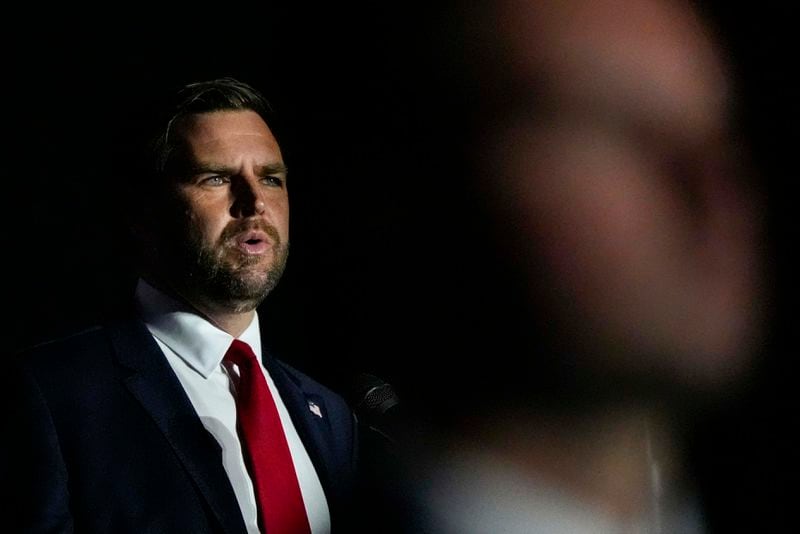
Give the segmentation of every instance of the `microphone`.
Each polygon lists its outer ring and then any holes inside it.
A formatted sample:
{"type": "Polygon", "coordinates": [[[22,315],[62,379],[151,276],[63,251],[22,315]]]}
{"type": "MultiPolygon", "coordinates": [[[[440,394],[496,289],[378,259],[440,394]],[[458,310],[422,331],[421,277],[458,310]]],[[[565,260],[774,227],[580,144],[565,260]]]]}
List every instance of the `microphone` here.
{"type": "Polygon", "coordinates": [[[406,523],[409,505],[406,501],[412,494],[407,463],[410,459],[406,448],[409,442],[409,425],[398,396],[391,385],[377,376],[367,373],[361,373],[351,379],[351,405],[355,415],[360,443],[356,484],[356,491],[359,509],[357,522],[364,532],[374,530],[374,525],[380,524],[385,532],[388,525],[401,525],[406,523]]]}
{"type": "Polygon", "coordinates": [[[378,377],[368,373],[360,373],[353,380],[353,408],[358,421],[390,442],[396,445],[400,421],[400,399],[391,385],[378,377]]]}

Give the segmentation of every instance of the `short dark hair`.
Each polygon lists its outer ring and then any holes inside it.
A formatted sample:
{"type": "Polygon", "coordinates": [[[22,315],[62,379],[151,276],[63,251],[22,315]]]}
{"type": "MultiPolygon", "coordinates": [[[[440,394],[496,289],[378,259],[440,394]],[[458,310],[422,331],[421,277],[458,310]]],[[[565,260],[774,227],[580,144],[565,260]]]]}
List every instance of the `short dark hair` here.
{"type": "Polygon", "coordinates": [[[144,156],[146,164],[150,172],[157,176],[163,175],[176,145],[173,133],[174,125],[182,118],[188,115],[221,111],[249,110],[258,113],[267,124],[271,123],[272,108],[264,96],[257,90],[246,83],[230,77],[216,79],[191,83],[184,86],[177,91],[158,116],[146,144],[144,156]]]}
{"type": "Polygon", "coordinates": [[[180,142],[175,133],[175,128],[181,119],[189,115],[219,111],[252,111],[257,113],[268,125],[273,134],[277,138],[275,126],[276,118],[273,109],[263,94],[252,86],[233,77],[223,77],[190,83],[158,83],[134,88],[132,92],[126,94],[125,104],[119,108],[120,119],[118,128],[114,130],[113,156],[119,180],[114,182],[113,187],[122,189],[127,213],[135,214],[154,200],[156,191],[164,185],[169,163],[180,142]]]}

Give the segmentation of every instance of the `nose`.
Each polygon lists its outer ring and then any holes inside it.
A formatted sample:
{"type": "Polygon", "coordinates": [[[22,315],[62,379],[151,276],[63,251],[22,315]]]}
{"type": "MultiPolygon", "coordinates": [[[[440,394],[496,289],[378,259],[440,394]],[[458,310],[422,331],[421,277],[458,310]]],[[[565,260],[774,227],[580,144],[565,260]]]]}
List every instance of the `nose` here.
{"type": "Polygon", "coordinates": [[[260,197],[257,180],[244,177],[234,177],[231,182],[231,190],[233,198],[233,202],[231,206],[231,215],[235,217],[241,217],[243,218],[263,214],[266,208],[264,200],[260,197]]]}

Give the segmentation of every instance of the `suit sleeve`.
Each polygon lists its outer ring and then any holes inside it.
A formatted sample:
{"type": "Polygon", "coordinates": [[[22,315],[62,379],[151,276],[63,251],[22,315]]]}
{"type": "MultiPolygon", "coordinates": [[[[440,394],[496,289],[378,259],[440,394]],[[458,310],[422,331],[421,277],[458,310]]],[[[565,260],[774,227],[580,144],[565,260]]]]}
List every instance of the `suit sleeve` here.
{"type": "Polygon", "coordinates": [[[72,516],[70,512],[66,465],[63,458],[55,425],[45,398],[31,372],[22,364],[5,375],[3,391],[8,397],[9,418],[0,459],[0,470],[2,474],[2,503],[10,508],[2,516],[18,528],[10,531],[30,533],[70,533],[74,532],[72,516]]]}

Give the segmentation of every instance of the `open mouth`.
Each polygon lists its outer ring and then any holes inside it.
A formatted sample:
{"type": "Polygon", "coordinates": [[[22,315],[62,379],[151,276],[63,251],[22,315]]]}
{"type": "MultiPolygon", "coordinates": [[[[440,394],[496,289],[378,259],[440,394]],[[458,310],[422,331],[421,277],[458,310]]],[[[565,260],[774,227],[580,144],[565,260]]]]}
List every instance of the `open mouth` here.
{"type": "Polygon", "coordinates": [[[261,254],[265,252],[270,248],[271,244],[266,233],[256,230],[243,233],[236,238],[236,244],[237,248],[246,254],[261,254]]]}

